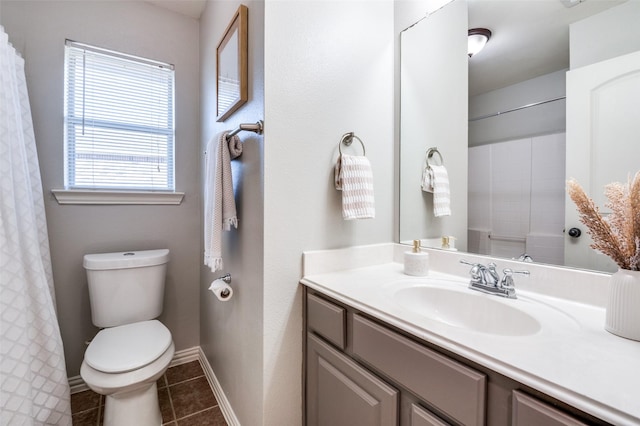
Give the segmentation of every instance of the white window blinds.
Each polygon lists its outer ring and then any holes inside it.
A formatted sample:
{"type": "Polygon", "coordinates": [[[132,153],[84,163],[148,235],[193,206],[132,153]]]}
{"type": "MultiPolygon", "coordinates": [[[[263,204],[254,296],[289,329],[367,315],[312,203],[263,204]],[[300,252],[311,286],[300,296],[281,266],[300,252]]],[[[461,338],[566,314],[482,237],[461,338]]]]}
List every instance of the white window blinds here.
{"type": "Polygon", "coordinates": [[[65,189],[76,189],[174,191],[174,66],[101,49],[67,40],[65,52],[65,189]]]}

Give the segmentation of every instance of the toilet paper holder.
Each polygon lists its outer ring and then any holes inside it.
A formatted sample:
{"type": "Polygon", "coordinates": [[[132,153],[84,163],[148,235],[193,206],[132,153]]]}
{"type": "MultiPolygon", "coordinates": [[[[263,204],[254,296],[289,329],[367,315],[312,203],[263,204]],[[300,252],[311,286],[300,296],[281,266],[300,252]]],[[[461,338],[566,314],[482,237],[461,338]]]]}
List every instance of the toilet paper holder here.
{"type": "Polygon", "coordinates": [[[227,274],[226,274],[217,278],[216,280],[223,280],[225,283],[230,284],[231,282],[231,274],[229,273],[227,274]]]}
{"type": "MultiPolygon", "coordinates": [[[[230,284],[231,282],[231,274],[229,273],[226,274],[216,279],[217,280],[221,280],[225,282],[226,284],[230,284]]],[[[224,298],[228,297],[230,293],[231,292],[227,289],[223,289],[220,293],[220,295],[224,298]]]]}

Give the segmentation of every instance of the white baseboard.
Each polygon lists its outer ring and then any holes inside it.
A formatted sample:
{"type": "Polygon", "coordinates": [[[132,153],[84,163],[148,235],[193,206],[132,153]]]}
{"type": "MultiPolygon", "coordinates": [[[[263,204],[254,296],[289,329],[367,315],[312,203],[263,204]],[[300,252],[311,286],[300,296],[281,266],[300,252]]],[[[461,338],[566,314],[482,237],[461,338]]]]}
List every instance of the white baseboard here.
{"type": "Polygon", "coordinates": [[[73,394],[89,390],[89,388],[85,383],[81,377],[82,376],[78,375],[73,377],[69,377],[68,380],[70,388],[70,393],[73,394]]]}
{"type": "Polygon", "coordinates": [[[175,352],[172,360],[169,365],[169,368],[180,365],[197,360],[200,360],[200,355],[201,351],[199,345],[191,348],[175,352]]]}
{"type": "MultiPolygon", "coordinates": [[[[229,426],[241,426],[229,402],[204,353],[200,347],[196,346],[191,348],[175,352],[174,356],[168,367],[172,367],[197,360],[200,362],[206,378],[210,385],[224,417],[229,426]]],[[[73,394],[88,390],[89,388],[82,379],[80,375],[68,378],[70,389],[70,393],[73,394]]]]}
{"type": "Polygon", "coordinates": [[[231,406],[231,405],[224,392],[204,353],[200,347],[198,347],[200,362],[206,377],[212,389],[224,417],[229,426],[241,426],[241,425],[231,406]]]}

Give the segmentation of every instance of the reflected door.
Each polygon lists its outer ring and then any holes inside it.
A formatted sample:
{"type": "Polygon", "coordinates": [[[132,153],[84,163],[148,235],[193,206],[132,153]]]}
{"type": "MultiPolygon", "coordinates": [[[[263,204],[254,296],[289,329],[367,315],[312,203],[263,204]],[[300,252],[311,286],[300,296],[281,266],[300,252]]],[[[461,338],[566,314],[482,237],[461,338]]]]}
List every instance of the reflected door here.
{"type": "MultiPolygon", "coordinates": [[[[605,214],[604,185],[615,181],[626,182],[629,176],[640,170],[640,51],[632,53],[567,72],[567,178],[575,178],[605,214]]],[[[585,231],[577,239],[565,234],[565,265],[600,270],[616,271],[617,267],[609,258],[590,248],[591,240],[585,231]]],[[[575,206],[570,198],[566,196],[565,230],[575,227],[585,230],[584,225],[580,224],[575,206]]]]}

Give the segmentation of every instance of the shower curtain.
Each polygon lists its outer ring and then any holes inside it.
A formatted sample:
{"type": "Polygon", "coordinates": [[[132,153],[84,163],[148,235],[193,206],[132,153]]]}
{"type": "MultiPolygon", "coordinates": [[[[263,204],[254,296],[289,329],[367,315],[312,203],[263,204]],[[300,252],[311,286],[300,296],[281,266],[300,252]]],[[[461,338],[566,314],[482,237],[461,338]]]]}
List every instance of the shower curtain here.
{"type": "Polygon", "coordinates": [[[4,28],[0,26],[0,261],[0,425],[71,425],[70,397],[61,337],[56,315],[53,282],[40,175],[24,70],[24,61],[10,44],[4,28]]]}

